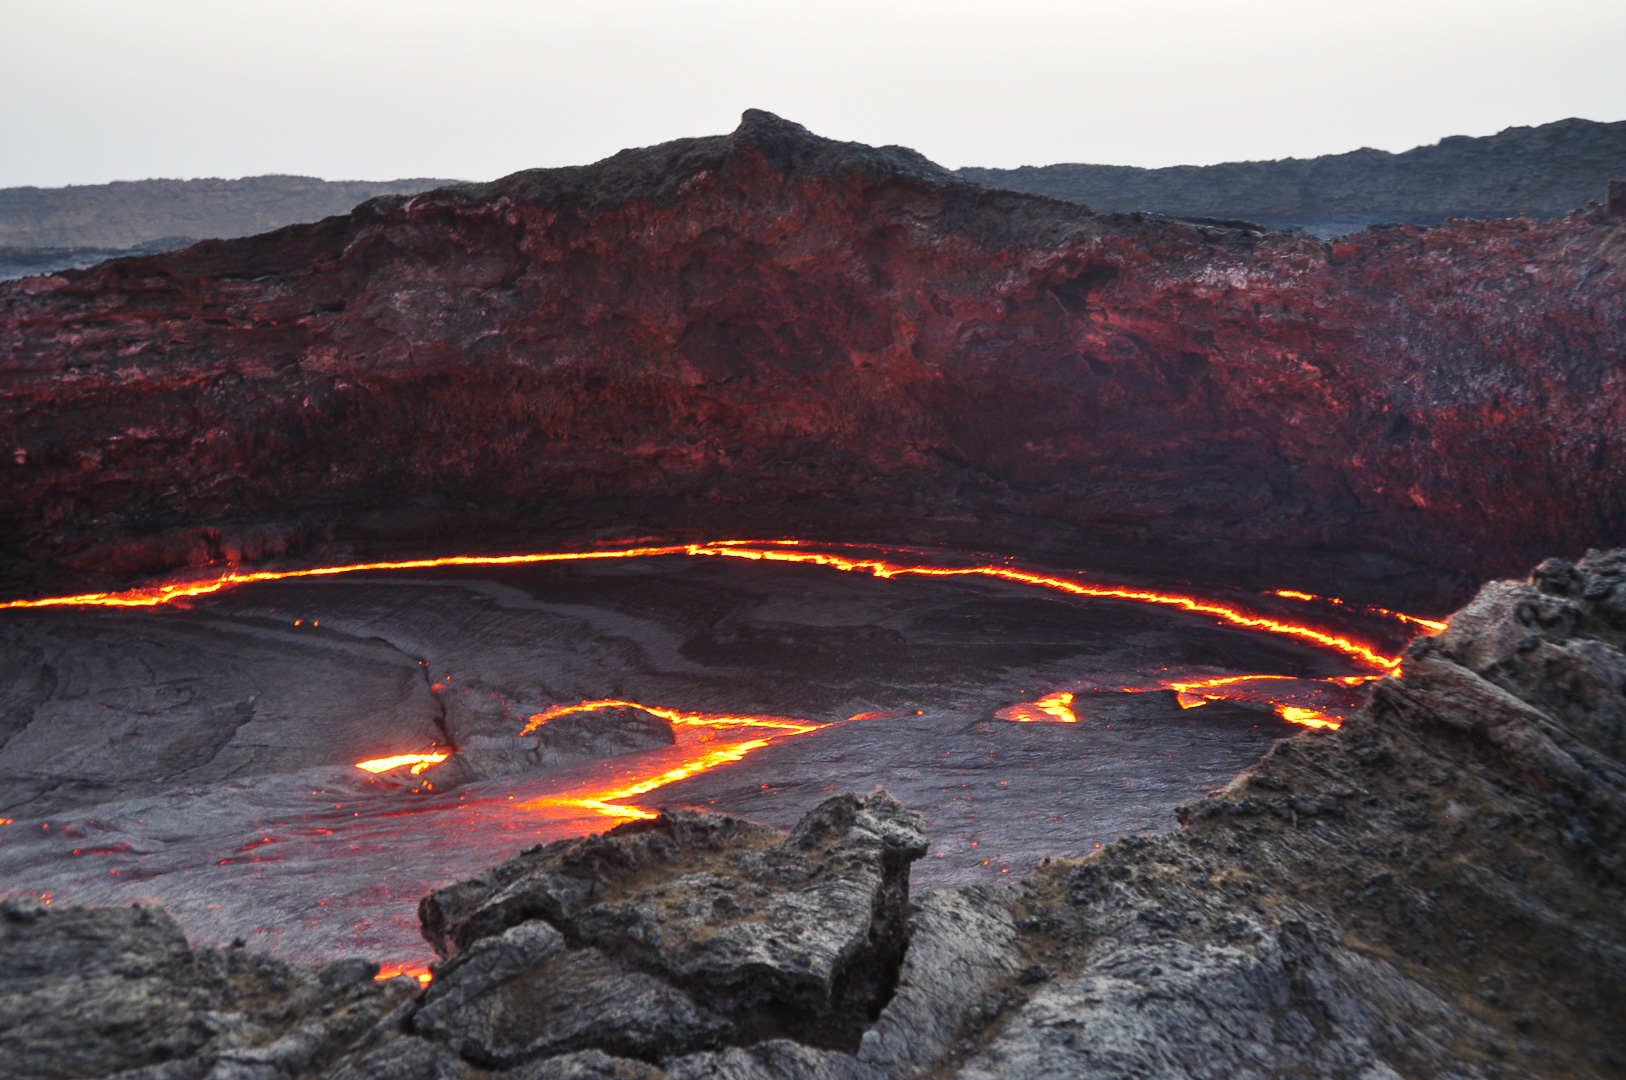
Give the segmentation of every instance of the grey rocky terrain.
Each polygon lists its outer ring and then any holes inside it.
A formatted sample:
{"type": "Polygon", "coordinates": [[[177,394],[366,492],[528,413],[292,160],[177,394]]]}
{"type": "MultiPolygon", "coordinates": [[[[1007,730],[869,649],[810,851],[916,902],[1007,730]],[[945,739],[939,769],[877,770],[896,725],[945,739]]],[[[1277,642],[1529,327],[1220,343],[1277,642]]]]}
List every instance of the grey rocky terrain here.
{"type": "Polygon", "coordinates": [[[1542,563],[1529,581],[1489,583],[1441,634],[1414,642],[1398,676],[1378,683],[1368,707],[1336,732],[1285,739],[1236,784],[1181,809],[1183,829],[1111,842],[1088,860],[1053,860],[1020,882],[935,890],[906,901],[906,865],[927,850],[920,822],[889,795],[833,796],[785,834],[725,816],[678,812],[592,838],[544,845],[423,900],[424,933],[443,957],[425,993],[335,968],[301,968],[222,949],[186,949],[174,924],[152,908],[67,909],[6,905],[0,956],[14,976],[0,992],[0,1049],[19,1077],[453,1079],[494,1075],[526,1080],[577,1078],[1228,1077],[1605,1077],[1626,1074],[1626,741],[1626,550],[1542,563]]]}
{"type": "Polygon", "coordinates": [[[1012,169],[962,168],[957,175],[985,184],[1082,203],[1099,212],[1153,212],[1187,216],[1247,219],[1272,229],[1296,228],[1327,239],[1378,223],[1410,223],[1429,227],[1450,218],[1558,217],[1604,199],[1608,180],[1626,177],[1626,121],[1608,123],[1572,118],[1532,127],[1512,127],[1485,137],[1454,136],[1397,154],[1369,148],[1312,158],[1152,168],[1085,164],[1060,164],[1012,169]]]}
{"type": "Polygon", "coordinates": [[[87,267],[114,257],[148,255],[184,247],[200,239],[246,236],[348,212],[356,204],[381,195],[412,194],[443,186],[451,181],[421,178],[386,181],[331,181],[302,176],[270,175],[231,179],[155,179],[47,188],[28,186],[0,189],[0,281],[76,267],[87,267]]]}

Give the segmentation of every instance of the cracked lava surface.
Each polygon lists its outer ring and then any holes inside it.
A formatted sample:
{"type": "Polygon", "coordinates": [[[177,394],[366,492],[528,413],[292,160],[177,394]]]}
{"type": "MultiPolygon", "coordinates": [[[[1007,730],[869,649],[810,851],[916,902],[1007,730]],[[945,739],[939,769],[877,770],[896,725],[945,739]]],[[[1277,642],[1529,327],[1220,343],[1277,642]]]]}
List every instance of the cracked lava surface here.
{"type": "Polygon", "coordinates": [[[0,615],[5,710],[0,721],[0,877],[8,891],[76,904],[160,899],[199,942],[232,941],[300,960],[366,955],[392,972],[421,970],[430,955],[418,934],[415,901],[432,886],[473,874],[527,846],[599,830],[669,805],[724,810],[785,827],[832,791],[885,787],[925,816],[933,848],[914,870],[915,887],[946,886],[1028,871],[1044,856],[1079,856],[1121,833],[1170,827],[1175,807],[1229,781],[1277,739],[1307,726],[1333,726],[1363,701],[1362,685],[1389,670],[1405,638],[1436,623],[1298,594],[1179,593],[925,550],[727,542],[623,550],[226,574],[131,592],[12,603],[0,615]],[[621,709],[670,723],[673,743],[628,751],[610,738],[578,759],[451,786],[433,779],[454,747],[534,745],[538,730],[568,718],[591,725],[621,709]]]}

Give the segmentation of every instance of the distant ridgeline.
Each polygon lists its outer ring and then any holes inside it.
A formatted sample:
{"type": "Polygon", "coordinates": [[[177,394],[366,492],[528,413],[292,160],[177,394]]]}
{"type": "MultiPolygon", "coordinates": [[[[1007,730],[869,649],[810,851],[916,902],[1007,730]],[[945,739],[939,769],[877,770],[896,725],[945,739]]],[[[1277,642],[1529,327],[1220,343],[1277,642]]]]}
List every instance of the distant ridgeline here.
{"type": "Polygon", "coordinates": [[[1604,197],[1608,179],[1626,177],[1626,121],[1607,123],[1568,119],[1535,127],[1512,127],[1489,137],[1454,136],[1398,154],[1370,149],[1313,158],[1153,169],[1121,166],[1067,164],[1011,169],[962,168],[957,175],[985,184],[1081,203],[1098,212],[1148,211],[1175,215],[1247,219],[1271,229],[1295,228],[1326,238],[1387,222],[1433,225],[1449,218],[1558,217],[1604,197]]]}
{"type": "Polygon", "coordinates": [[[0,190],[0,280],[94,264],[119,255],[151,254],[186,246],[200,239],[245,236],[347,212],[356,204],[379,195],[415,193],[443,186],[451,181],[423,178],[388,181],[327,181],[309,177],[271,175],[239,179],[151,180],[58,188],[19,187],[0,190]]]}
{"type": "MultiPolygon", "coordinates": [[[[1315,158],[1162,168],[1069,164],[1007,169],[963,168],[957,175],[985,184],[1084,204],[1098,212],[1140,211],[1252,221],[1271,229],[1297,228],[1321,237],[1341,235],[1376,223],[1399,222],[1433,225],[1448,218],[1557,217],[1604,197],[1608,179],[1626,177],[1626,121],[1607,123],[1570,119],[1536,127],[1514,127],[1488,137],[1455,136],[1399,154],[1369,149],[1315,158]]],[[[347,212],[359,202],[381,195],[418,193],[453,182],[434,179],[332,182],[308,177],[272,175],[239,179],[153,180],[67,187],[0,189],[0,281],[88,265],[121,255],[150,254],[183,247],[199,239],[244,236],[347,212]]]]}

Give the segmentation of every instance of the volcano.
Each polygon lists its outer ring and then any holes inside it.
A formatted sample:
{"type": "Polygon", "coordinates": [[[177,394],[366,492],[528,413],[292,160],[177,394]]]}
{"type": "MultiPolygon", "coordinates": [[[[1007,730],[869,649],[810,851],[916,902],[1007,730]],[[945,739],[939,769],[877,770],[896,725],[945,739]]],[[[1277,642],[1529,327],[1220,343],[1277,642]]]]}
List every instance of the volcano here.
{"type": "Polygon", "coordinates": [[[367,201],[345,217],[2,285],[5,468],[0,541],[0,964],[0,1050],[40,1080],[609,1078],[1219,1075],[1499,1076],[1512,1055],[1546,1076],[1620,1063],[1626,700],[1626,553],[1540,559],[1622,539],[1626,218],[1616,201],[1565,216],[1383,228],[1329,242],[1228,221],[1116,213],[973,184],[902,148],[836,143],[754,110],[733,134],[628,151],[596,164],[367,201]],[[1541,562],[1529,581],[1480,584],[1541,562]]]}

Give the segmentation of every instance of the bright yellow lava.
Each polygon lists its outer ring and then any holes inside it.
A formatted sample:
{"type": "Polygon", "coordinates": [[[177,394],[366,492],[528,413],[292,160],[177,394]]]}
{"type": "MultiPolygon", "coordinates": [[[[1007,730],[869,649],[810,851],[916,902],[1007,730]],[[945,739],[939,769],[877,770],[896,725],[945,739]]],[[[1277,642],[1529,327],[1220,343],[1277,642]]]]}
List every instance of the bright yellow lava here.
{"type": "MultiPolygon", "coordinates": [[[[1076,596],[1168,606],[1213,617],[1222,623],[1294,638],[1331,648],[1384,673],[1398,670],[1399,658],[1381,655],[1370,646],[1338,634],[1204,598],[1124,586],[1088,584],[1084,581],[993,565],[952,568],[848,557],[804,549],[799,541],[715,541],[701,544],[651,546],[616,550],[495,556],[460,556],[278,571],[242,572],[234,569],[209,579],[164,584],[116,593],[105,592],[0,603],[0,609],[76,606],[142,607],[206,595],[244,584],[355,573],[469,566],[498,566],[675,555],[722,557],[816,565],[852,572],[866,572],[882,578],[910,575],[941,577],[981,576],[1019,583],[1076,596]]],[[[1444,625],[1389,612],[1395,618],[1432,628],[1444,625]]],[[[1289,594],[1295,599],[1310,594],[1289,594]]]]}
{"type": "Polygon", "coordinates": [[[1075,695],[1071,692],[1062,691],[1047,695],[1032,702],[1016,705],[995,714],[997,718],[1015,722],[1052,722],[1075,723],[1079,719],[1072,707],[1075,695]]]}
{"type": "Polygon", "coordinates": [[[445,760],[449,755],[445,752],[416,754],[403,754],[356,763],[356,768],[373,773],[380,773],[407,765],[412,765],[411,773],[418,774],[429,766],[445,760]]]}

